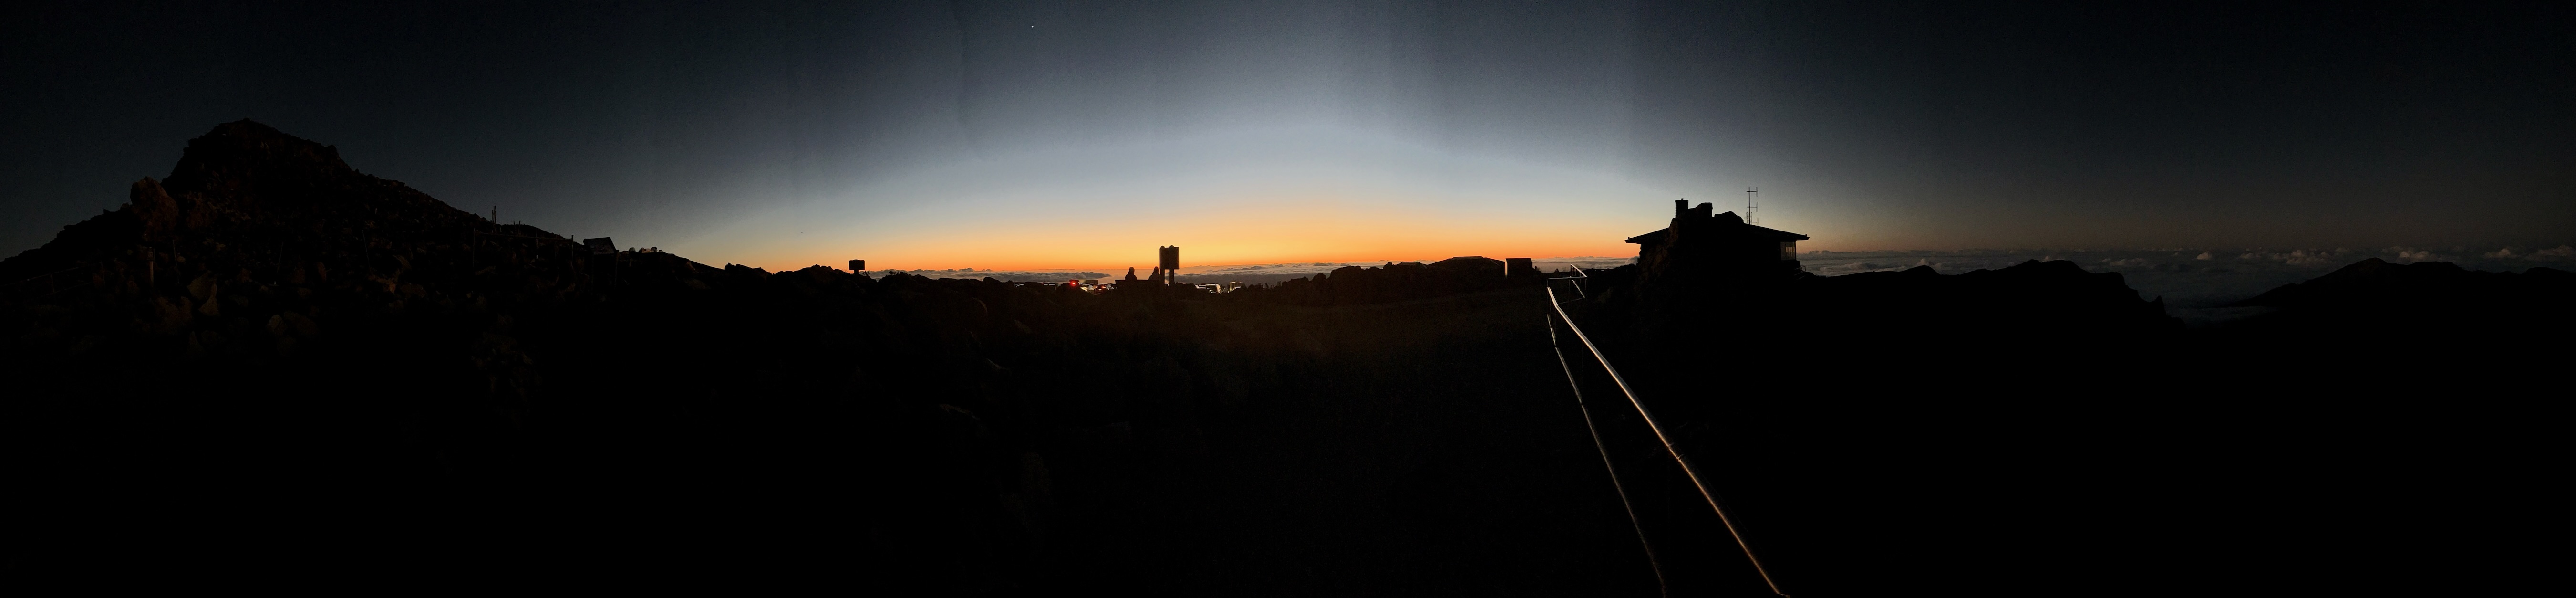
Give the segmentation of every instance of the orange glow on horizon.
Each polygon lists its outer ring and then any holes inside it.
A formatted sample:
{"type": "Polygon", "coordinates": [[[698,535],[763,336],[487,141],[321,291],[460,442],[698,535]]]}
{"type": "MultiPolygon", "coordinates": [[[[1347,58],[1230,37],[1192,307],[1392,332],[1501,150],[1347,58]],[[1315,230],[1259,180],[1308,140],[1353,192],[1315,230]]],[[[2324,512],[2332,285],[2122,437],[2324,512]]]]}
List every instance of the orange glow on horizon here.
{"type": "MultiPolygon", "coordinates": [[[[1652,226],[1612,232],[1566,229],[1393,231],[1383,227],[1316,231],[1312,233],[1234,236],[1178,233],[1161,239],[1143,234],[1089,235],[1040,231],[989,231],[967,238],[925,238],[867,243],[837,242],[815,247],[774,247],[730,262],[777,271],[820,265],[842,268],[849,259],[866,259],[870,270],[937,270],[967,268],[1001,271],[1077,270],[1121,274],[1130,266],[1143,273],[1155,267],[1157,246],[1180,245],[1184,271],[1205,267],[1311,263],[1356,263],[1417,260],[1428,262],[1457,256],[1526,257],[1542,260],[1579,257],[1632,258],[1639,248],[1623,239],[1664,225],[1659,221],[1652,226]]],[[[1799,250],[1864,251],[1876,249],[1804,242],[1799,250]]]]}
{"type": "MultiPolygon", "coordinates": [[[[1131,266],[1145,273],[1155,265],[1157,246],[1180,245],[1184,270],[1217,266],[1436,260],[1459,256],[1554,258],[1630,258],[1639,248],[1623,239],[1668,225],[1670,200],[1638,201],[1633,210],[1606,211],[1549,201],[1429,201],[1409,196],[1351,192],[1282,191],[1183,203],[1140,202],[1133,208],[1111,213],[1057,209],[1051,202],[1016,201],[1012,208],[988,210],[939,206],[866,218],[831,214],[781,214],[708,237],[722,242],[678,247],[677,253],[708,263],[737,263],[779,271],[818,265],[843,267],[849,259],[865,259],[870,270],[943,270],[967,268],[1006,271],[1074,270],[1121,274],[1131,266]],[[835,229],[820,223],[845,219],[852,223],[835,229]]],[[[1819,237],[1799,249],[1850,250],[1869,245],[1793,220],[1763,224],[1819,237]]]]}
{"type": "MultiPolygon", "coordinates": [[[[774,270],[791,270],[817,264],[841,267],[849,259],[867,259],[870,270],[928,270],[966,268],[1007,271],[1080,270],[1119,273],[1132,266],[1141,273],[1155,267],[1154,242],[1130,245],[1077,247],[1040,245],[967,248],[942,253],[937,247],[860,257],[856,252],[847,258],[810,253],[752,260],[754,265],[774,270]]],[[[1376,244],[1366,249],[1272,246],[1255,243],[1193,245],[1181,242],[1183,269],[1222,266],[1300,263],[1359,263],[1418,260],[1427,262],[1459,256],[1556,258],[1573,257],[1633,257],[1637,246],[1615,242],[1617,246],[1539,245],[1524,242],[1483,244],[1426,242],[1406,244],[1376,244]]]]}
{"type": "Polygon", "coordinates": [[[813,264],[841,267],[850,259],[866,259],[871,270],[1082,270],[1121,273],[1130,266],[1146,272],[1155,265],[1155,247],[1180,245],[1185,270],[1205,266],[1298,263],[1353,263],[1382,260],[1435,260],[1458,256],[1555,258],[1585,256],[1630,257],[1637,246],[1623,242],[1626,237],[1664,226],[1664,222],[1621,223],[1598,218],[1551,220],[1520,214],[1439,211],[1370,206],[1338,201],[1268,202],[1265,207],[1210,210],[1106,224],[1059,225],[1023,222],[924,226],[803,246],[776,239],[741,251],[733,262],[776,270],[801,268],[813,264]]]}

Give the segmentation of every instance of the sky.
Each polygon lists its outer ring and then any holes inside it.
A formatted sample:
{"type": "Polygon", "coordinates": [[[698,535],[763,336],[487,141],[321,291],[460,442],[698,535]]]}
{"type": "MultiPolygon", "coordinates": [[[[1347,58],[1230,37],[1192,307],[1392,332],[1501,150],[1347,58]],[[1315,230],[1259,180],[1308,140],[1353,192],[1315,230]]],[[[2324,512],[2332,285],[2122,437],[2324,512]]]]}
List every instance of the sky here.
{"type": "Polygon", "coordinates": [[[704,262],[788,268],[866,258],[872,268],[1095,269],[1152,266],[1154,246],[1182,245],[1185,265],[1493,256],[1632,256],[1622,238],[1662,227],[1676,197],[1741,211],[1747,186],[1760,186],[1760,223],[1811,236],[1801,249],[1847,251],[2049,248],[2557,247],[2576,240],[2576,28],[2566,4],[1957,3],[1374,2],[733,3],[441,4],[389,8],[378,3],[64,4],[23,7],[0,30],[0,253],[36,247],[62,226],[121,204],[133,179],[165,176],[187,140],[222,122],[248,117],[336,147],[359,170],[404,182],[459,207],[568,234],[657,247],[704,262]]]}

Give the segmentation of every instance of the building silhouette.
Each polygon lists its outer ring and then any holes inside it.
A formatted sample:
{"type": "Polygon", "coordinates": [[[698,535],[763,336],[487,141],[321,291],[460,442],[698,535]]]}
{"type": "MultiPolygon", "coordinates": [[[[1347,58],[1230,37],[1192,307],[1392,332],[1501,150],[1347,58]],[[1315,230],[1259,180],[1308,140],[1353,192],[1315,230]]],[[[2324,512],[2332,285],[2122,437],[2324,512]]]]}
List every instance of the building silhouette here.
{"type": "Polygon", "coordinates": [[[1628,238],[1626,242],[1641,245],[1638,263],[1643,271],[1658,271],[1673,267],[1755,273],[1795,273],[1798,268],[1796,241],[1809,240],[1808,236],[1746,223],[1733,212],[1712,215],[1713,204],[1701,203],[1694,207],[1685,200],[1675,200],[1675,216],[1668,227],[1628,238]]]}

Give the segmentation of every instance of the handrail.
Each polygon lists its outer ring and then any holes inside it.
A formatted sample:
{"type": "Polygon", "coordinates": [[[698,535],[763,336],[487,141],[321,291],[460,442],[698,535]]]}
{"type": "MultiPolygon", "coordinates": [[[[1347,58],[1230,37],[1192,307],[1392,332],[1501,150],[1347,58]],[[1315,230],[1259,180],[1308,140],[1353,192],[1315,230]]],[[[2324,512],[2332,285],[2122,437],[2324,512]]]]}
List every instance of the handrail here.
{"type": "Polygon", "coordinates": [[[1578,300],[1588,298],[1588,291],[1583,284],[1588,281],[1589,276],[1578,266],[1569,264],[1577,276],[1563,277],[1555,277],[1547,279],[1551,281],[1558,280],[1567,280],[1579,292],[1578,300]]]}
{"type": "Polygon", "coordinates": [[[9,300],[35,300],[47,298],[75,289],[88,286],[89,282],[84,278],[69,286],[61,286],[56,277],[63,274],[105,266],[105,262],[94,262],[34,276],[0,285],[0,291],[13,295],[9,300]],[[19,297],[20,288],[42,279],[47,282],[45,293],[19,297]]]}
{"type": "Polygon", "coordinates": [[[95,263],[86,264],[34,276],[29,277],[18,281],[9,283],[12,287],[61,274],[89,268],[100,267],[104,262],[93,262],[95,263]]]}
{"type": "Polygon", "coordinates": [[[1770,589],[1777,595],[1787,598],[1759,560],[1731,519],[1718,504],[1693,462],[1681,453],[1648,410],[1598,348],[1588,338],[1563,310],[1552,289],[1547,289],[1549,300],[1558,317],[1566,322],[1569,328],[1601,364],[1670,454],[1682,468],[1707,503],[1718,516],[1724,526],[1770,589]]]}
{"type": "Polygon", "coordinates": [[[1597,428],[1588,405],[1583,398],[1579,384],[1562,352],[1559,338],[1554,329],[1555,316],[1548,316],[1548,328],[1552,351],[1560,361],[1561,367],[1565,372],[1584,420],[1619,497],[1658,581],[1660,595],[1670,597],[1669,585],[1659,559],[1648,540],[1641,523],[1597,428]]]}

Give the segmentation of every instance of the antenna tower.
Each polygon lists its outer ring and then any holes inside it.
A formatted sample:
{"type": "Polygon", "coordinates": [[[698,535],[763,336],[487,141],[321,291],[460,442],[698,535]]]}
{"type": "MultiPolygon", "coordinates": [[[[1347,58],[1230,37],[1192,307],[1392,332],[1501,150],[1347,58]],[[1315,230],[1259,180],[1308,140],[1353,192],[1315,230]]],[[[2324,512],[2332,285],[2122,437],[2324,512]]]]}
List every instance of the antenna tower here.
{"type": "Polygon", "coordinates": [[[1748,186],[1748,200],[1744,220],[1748,225],[1757,222],[1755,218],[1755,212],[1758,207],[1756,200],[1756,195],[1758,192],[1758,187],[1754,187],[1748,186]]]}

